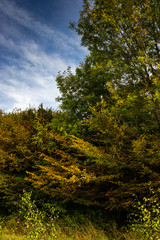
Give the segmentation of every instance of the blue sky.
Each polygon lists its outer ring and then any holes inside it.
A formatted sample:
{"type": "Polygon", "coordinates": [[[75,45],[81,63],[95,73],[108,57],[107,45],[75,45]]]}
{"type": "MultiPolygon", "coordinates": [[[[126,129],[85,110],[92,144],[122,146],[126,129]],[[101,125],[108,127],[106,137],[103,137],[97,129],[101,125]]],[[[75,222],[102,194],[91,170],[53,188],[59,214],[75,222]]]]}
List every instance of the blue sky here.
{"type": "Polygon", "coordinates": [[[73,31],[68,28],[70,21],[77,21],[79,17],[79,12],[82,8],[82,0],[0,0],[0,108],[6,112],[10,112],[15,108],[24,110],[29,107],[36,107],[43,102],[44,107],[56,109],[58,108],[58,103],[54,100],[59,94],[55,80],[58,72],[66,70],[69,65],[74,70],[84,59],[88,52],[80,43],[80,37],[73,31]]]}

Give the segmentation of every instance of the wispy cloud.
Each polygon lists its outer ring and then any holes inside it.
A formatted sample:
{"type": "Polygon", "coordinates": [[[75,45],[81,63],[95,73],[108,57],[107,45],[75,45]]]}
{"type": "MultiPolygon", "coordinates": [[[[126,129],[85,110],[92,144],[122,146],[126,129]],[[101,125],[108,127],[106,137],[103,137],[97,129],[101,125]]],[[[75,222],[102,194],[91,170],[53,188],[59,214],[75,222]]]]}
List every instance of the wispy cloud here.
{"type": "Polygon", "coordinates": [[[86,53],[86,49],[81,47],[80,44],[80,38],[77,36],[73,38],[68,36],[65,34],[57,30],[52,28],[47,25],[40,22],[34,19],[30,13],[16,5],[13,0],[1,0],[0,3],[0,11],[7,16],[18,23],[20,25],[27,28],[32,31],[44,38],[48,39],[52,39],[54,45],[68,52],[73,53],[78,50],[79,51],[86,53]]]}
{"type": "Polygon", "coordinates": [[[0,11],[9,19],[13,22],[12,35],[5,31],[0,34],[0,47],[5,53],[0,56],[2,62],[0,68],[0,96],[1,94],[0,108],[6,111],[10,111],[16,107],[17,108],[25,109],[31,105],[37,107],[40,103],[44,103],[44,106],[49,107],[57,108],[58,104],[55,102],[55,98],[59,95],[56,85],[56,81],[55,81],[58,71],[64,71],[70,65],[74,71],[75,70],[77,61],[77,56],[83,57],[87,54],[87,50],[79,45],[79,39],[69,37],[61,32],[46,25],[36,20],[30,13],[16,5],[14,1],[4,0],[0,0],[0,11]],[[18,25],[26,28],[38,35],[41,41],[37,41],[33,38],[23,38],[21,31],[18,27],[18,25]],[[53,44],[57,49],[57,51],[51,49],[50,51],[45,47],[44,40],[49,45],[53,44]],[[14,34],[14,29],[15,31],[15,37],[14,34]]]}
{"type": "MultiPolygon", "coordinates": [[[[18,48],[15,43],[9,40],[4,43],[7,44],[8,42],[8,47],[12,48],[18,55],[17,60],[11,57],[7,60],[12,64],[3,64],[1,68],[0,75],[1,82],[0,85],[0,91],[9,98],[12,99],[13,107],[21,108],[23,109],[27,107],[31,104],[35,105],[36,107],[42,102],[47,106],[49,105],[55,108],[59,105],[55,102],[55,98],[60,94],[57,89],[55,80],[58,72],[60,70],[64,71],[70,64],[74,70],[76,67],[74,61],[67,61],[57,54],[53,54],[49,55],[44,52],[35,42],[23,42],[23,45],[19,45],[18,48]]],[[[0,108],[4,109],[3,102],[0,103],[0,108]]],[[[10,108],[4,110],[10,111],[10,108]]]]}

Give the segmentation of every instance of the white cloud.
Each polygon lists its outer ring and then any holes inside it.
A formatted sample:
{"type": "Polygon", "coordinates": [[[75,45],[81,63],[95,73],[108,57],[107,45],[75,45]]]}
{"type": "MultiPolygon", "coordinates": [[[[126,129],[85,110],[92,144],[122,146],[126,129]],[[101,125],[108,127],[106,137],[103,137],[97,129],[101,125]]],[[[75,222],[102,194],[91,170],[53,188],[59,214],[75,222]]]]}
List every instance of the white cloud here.
{"type": "MultiPolygon", "coordinates": [[[[55,102],[55,98],[59,95],[56,85],[55,79],[59,70],[63,71],[70,65],[74,70],[76,67],[74,61],[68,61],[57,54],[48,55],[44,52],[42,48],[32,41],[27,43],[23,42],[23,44],[16,47],[15,43],[10,44],[7,46],[15,49],[13,50],[19,54],[19,58],[15,62],[11,60],[12,65],[3,64],[0,73],[0,77],[1,81],[0,86],[0,92],[8,98],[13,100],[12,108],[21,108],[22,110],[26,108],[31,104],[37,107],[41,103],[48,104],[54,108],[57,108],[58,104],[55,102]]],[[[3,110],[3,102],[1,102],[0,106],[3,110]]],[[[4,109],[7,111],[11,111],[10,107],[9,109],[4,109]]]]}
{"type": "Polygon", "coordinates": [[[29,38],[24,39],[19,28],[14,25],[12,33],[9,36],[9,31],[3,31],[0,35],[0,45],[5,53],[1,54],[1,59],[3,59],[0,69],[0,108],[8,112],[15,108],[20,108],[23,110],[31,105],[37,107],[41,102],[47,107],[57,108],[58,104],[54,100],[59,94],[55,81],[58,71],[62,71],[66,70],[68,66],[71,66],[73,71],[76,69],[76,60],[77,56],[85,56],[87,54],[87,50],[81,47],[77,38],[73,39],[62,33],[34,19],[31,14],[16,5],[14,1],[6,0],[0,0],[0,11],[21,26],[27,28],[37,34],[43,43],[44,39],[50,44],[55,44],[57,48],[57,51],[52,52],[53,50],[48,53],[40,42],[35,42],[35,39],[29,38]]]}

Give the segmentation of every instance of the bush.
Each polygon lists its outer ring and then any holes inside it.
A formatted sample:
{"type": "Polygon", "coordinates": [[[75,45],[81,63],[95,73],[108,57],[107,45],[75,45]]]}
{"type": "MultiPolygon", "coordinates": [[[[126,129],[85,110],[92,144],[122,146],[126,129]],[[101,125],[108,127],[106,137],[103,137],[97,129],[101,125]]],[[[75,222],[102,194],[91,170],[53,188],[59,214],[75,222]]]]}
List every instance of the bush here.
{"type": "Polygon", "coordinates": [[[17,223],[20,221],[24,221],[24,229],[25,233],[29,238],[30,239],[43,239],[47,236],[45,235],[49,235],[54,239],[56,239],[56,235],[55,222],[58,216],[56,215],[55,214],[55,208],[50,204],[44,204],[44,209],[46,210],[40,211],[37,207],[35,201],[31,199],[32,195],[32,192],[28,192],[24,191],[19,206],[19,217],[17,223]]]}
{"type": "Polygon", "coordinates": [[[139,213],[137,214],[133,214],[134,218],[138,218],[138,221],[134,220],[134,222],[135,223],[131,224],[131,230],[136,233],[139,233],[139,238],[137,239],[142,239],[147,240],[145,239],[154,240],[159,240],[160,238],[160,201],[157,195],[154,190],[150,187],[150,190],[151,196],[147,198],[145,197],[143,198],[143,202],[138,202],[136,208],[138,209],[139,213]]]}

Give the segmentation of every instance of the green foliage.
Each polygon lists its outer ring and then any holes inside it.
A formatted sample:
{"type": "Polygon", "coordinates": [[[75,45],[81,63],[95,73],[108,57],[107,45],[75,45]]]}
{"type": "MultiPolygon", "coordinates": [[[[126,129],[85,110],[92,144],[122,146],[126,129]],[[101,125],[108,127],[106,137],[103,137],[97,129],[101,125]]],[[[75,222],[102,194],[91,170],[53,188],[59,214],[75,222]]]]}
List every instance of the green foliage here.
{"type": "Polygon", "coordinates": [[[107,83],[109,76],[105,74],[103,70],[95,68],[95,64],[91,57],[87,57],[84,63],[83,63],[76,69],[76,73],[74,75],[69,68],[62,75],[60,72],[56,80],[57,81],[57,85],[62,96],[56,99],[61,102],[61,107],[63,111],[67,113],[71,121],[87,119],[93,114],[90,110],[90,106],[95,106],[97,102],[98,102],[103,98],[110,98],[109,90],[107,88],[107,83]]]}
{"type": "Polygon", "coordinates": [[[143,239],[158,240],[160,235],[160,206],[159,197],[156,195],[154,190],[150,187],[150,190],[151,196],[147,198],[145,196],[143,199],[143,203],[139,201],[135,207],[138,209],[138,214],[136,214],[133,216],[131,217],[137,218],[139,219],[136,221],[132,219],[132,221],[134,221],[131,226],[131,229],[133,232],[137,232],[139,235],[140,239],[143,239]]]}
{"type": "Polygon", "coordinates": [[[58,238],[56,236],[55,221],[58,217],[57,213],[55,216],[55,209],[52,205],[48,204],[45,204],[45,211],[40,211],[37,207],[34,201],[31,199],[32,193],[28,193],[24,191],[23,190],[23,195],[20,202],[19,207],[19,218],[24,221],[24,227],[26,231],[26,232],[23,233],[26,234],[29,239],[43,239],[48,235],[54,239],[58,238]]]}
{"type": "Polygon", "coordinates": [[[122,113],[116,106],[109,107],[105,102],[101,102],[98,107],[101,106],[100,111],[96,108],[92,108],[94,116],[88,122],[88,124],[92,134],[92,142],[100,148],[103,155],[103,166],[110,166],[110,170],[106,172],[103,172],[103,177],[104,181],[108,180],[107,175],[114,177],[110,179],[110,183],[105,196],[109,199],[107,204],[110,209],[114,208],[125,209],[128,211],[135,201],[132,195],[134,193],[140,196],[144,194],[144,196],[147,189],[147,182],[152,181],[154,187],[157,188],[160,180],[159,175],[159,162],[160,158],[159,151],[160,142],[159,138],[153,134],[146,133],[146,129],[142,130],[139,126],[129,124],[128,121],[121,120],[122,113]]]}
{"type": "Polygon", "coordinates": [[[59,111],[58,113],[57,111],[53,118],[50,124],[48,124],[48,128],[54,132],[55,133],[65,136],[69,135],[73,135],[77,136],[81,135],[82,129],[81,125],[77,122],[71,122],[70,117],[66,113],[59,111]]]}
{"type": "MultiPolygon", "coordinates": [[[[159,21],[160,4],[158,0],[132,1],[106,0],[107,1],[95,0],[91,2],[87,0],[84,0],[84,7],[81,13],[77,26],[75,26],[76,31],[82,36],[82,44],[88,47],[91,53],[91,57],[95,63],[97,72],[99,68],[106,76],[111,76],[110,81],[111,86],[116,89],[120,98],[119,100],[123,101],[125,106],[125,100],[128,98],[131,108],[136,104],[137,108],[136,115],[140,111],[143,117],[144,112],[148,114],[144,117],[147,119],[151,119],[155,129],[159,131],[160,123],[160,115],[159,111],[160,105],[159,63],[160,59],[160,51],[159,46],[160,42],[159,21]]],[[[128,109],[125,110],[134,114],[134,109],[128,109]]]]}
{"type": "MultiPolygon", "coordinates": [[[[97,101],[94,105],[90,105],[91,114],[87,115],[89,120],[87,123],[90,130],[90,137],[89,142],[101,150],[104,158],[98,158],[98,162],[95,164],[94,169],[98,169],[98,165],[101,161],[104,170],[101,179],[101,183],[99,189],[107,189],[105,193],[106,205],[109,209],[129,209],[135,201],[131,194],[135,193],[139,196],[144,195],[147,190],[147,183],[151,180],[155,189],[159,184],[159,163],[160,157],[159,153],[160,141],[160,104],[159,71],[160,51],[159,46],[160,42],[159,27],[157,23],[159,19],[160,6],[159,1],[155,0],[151,1],[120,1],[116,0],[110,1],[97,0],[93,1],[84,0],[84,6],[77,25],[72,26],[82,37],[82,44],[88,47],[93,64],[91,70],[101,76],[106,85],[102,87],[108,90],[110,98],[108,99],[107,95],[102,95],[102,100],[97,101]]],[[[85,153],[88,145],[86,142],[86,146],[82,149],[85,153]]],[[[78,148],[82,147],[79,144],[78,148]]]]}

